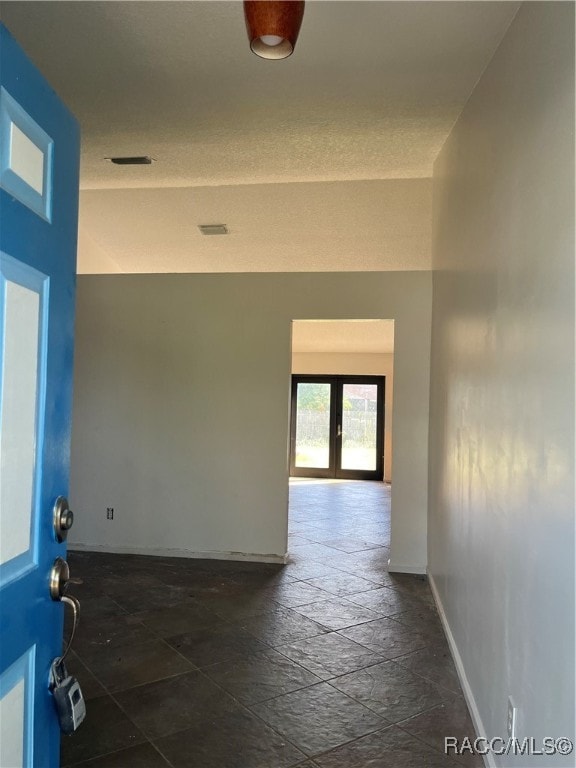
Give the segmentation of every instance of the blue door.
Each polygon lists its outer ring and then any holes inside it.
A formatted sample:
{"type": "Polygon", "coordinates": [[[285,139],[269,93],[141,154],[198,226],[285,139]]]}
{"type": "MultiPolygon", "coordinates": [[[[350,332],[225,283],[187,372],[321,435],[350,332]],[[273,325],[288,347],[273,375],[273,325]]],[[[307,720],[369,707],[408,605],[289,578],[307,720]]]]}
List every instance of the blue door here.
{"type": "Polygon", "coordinates": [[[0,767],[58,766],[59,728],[49,684],[50,662],[61,653],[64,604],[50,598],[49,577],[55,559],[65,557],[65,542],[60,542],[54,528],[56,499],[67,496],[69,473],[78,184],[79,133],[77,123],[6,30],[0,26],[0,455],[0,767]]]}

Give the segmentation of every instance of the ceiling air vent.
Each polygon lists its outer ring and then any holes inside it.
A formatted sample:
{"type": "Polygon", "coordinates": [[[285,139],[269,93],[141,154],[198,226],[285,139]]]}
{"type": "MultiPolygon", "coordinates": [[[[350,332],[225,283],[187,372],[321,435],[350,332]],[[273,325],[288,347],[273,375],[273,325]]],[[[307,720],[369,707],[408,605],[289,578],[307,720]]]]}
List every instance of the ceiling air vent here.
{"type": "Polygon", "coordinates": [[[103,158],[110,161],[115,164],[124,165],[145,165],[152,164],[153,160],[150,156],[123,156],[119,157],[115,157],[103,158]]]}
{"type": "Polygon", "coordinates": [[[224,235],[228,234],[228,230],[226,225],[222,224],[206,224],[204,225],[198,225],[200,232],[204,235],[224,235]]]}

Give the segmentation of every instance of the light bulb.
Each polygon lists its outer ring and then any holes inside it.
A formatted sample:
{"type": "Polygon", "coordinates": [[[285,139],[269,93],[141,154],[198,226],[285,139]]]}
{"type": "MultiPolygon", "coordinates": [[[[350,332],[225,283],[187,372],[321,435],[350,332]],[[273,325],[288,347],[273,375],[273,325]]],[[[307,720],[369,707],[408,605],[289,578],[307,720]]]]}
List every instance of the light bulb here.
{"type": "Polygon", "coordinates": [[[276,35],[261,35],[260,40],[266,45],[272,47],[276,46],[282,43],[284,39],[283,37],[276,35]]]}

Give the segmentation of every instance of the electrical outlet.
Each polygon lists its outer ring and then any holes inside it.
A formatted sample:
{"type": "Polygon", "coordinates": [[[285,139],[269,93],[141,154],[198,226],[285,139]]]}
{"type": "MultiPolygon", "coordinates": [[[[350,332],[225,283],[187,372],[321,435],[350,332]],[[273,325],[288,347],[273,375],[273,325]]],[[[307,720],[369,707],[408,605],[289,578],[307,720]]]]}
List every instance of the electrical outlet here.
{"type": "Polygon", "coordinates": [[[512,739],[516,738],[517,714],[517,708],[512,697],[509,697],[508,700],[507,723],[507,733],[508,737],[512,739]]]}
{"type": "Polygon", "coordinates": [[[106,516],[108,520],[112,520],[114,517],[114,508],[110,507],[107,507],[106,514],[106,516]]]}

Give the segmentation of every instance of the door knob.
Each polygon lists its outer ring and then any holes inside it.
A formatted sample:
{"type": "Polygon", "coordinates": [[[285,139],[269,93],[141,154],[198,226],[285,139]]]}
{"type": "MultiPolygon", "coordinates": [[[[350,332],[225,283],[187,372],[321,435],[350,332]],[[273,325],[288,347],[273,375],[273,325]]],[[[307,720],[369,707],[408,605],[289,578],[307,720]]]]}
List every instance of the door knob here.
{"type": "Polygon", "coordinates": [[[56,501],[54,506],[53,519],[54,529],[58,542],[62,542],[66,540],[68,532],[72,526],[74,521],[74,515],[68,504],[68,500],[64,496],[59,496],[56,501]]]}

